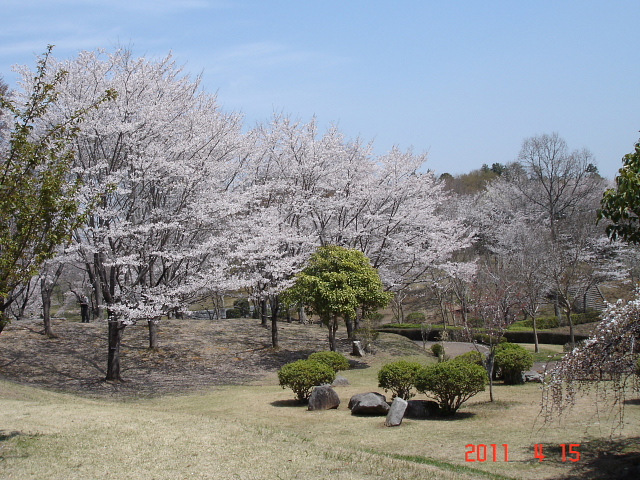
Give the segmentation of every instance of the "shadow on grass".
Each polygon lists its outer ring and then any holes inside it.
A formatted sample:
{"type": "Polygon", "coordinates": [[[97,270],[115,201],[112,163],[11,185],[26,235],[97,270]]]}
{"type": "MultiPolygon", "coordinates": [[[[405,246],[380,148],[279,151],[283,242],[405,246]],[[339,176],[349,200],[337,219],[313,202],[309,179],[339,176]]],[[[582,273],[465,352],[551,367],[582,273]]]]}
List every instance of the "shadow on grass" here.
{"type": "Polygon", "coordinates": [[[270,405],[280,408],[285,407],[290,407],[307,408],[307,404],[300,401],[296,399],[288,399],[286,400],[279,400],[271,402],[270,405]]]}
{"type": "Polygon", "coordinates": [[[11,439],[18,436],[22,434],[21,433],[17,431],[8,432],[1,430],[0,431],[0,442],[3,442],[11,439]]]}
{"type": "MultiPolygon", "coordinates": [[[[552,480],[576,480],[580,479],[597,480],[637,480],[640,476],[640,436],[621,440],[604,439],[581,444],[579,448],[581,455],[580,460],[572,464],[570,472],[566,475],[558,477],[552,480]]],[[[549,452],[560,461],[561,457],[561,450],[559,446],[549,446],[549,452]]]]}
{"type": "Polygon", "coordinates": [[[458,412],[453,415],[449,416],[437,415],[430,416],[419,420],[430,421],[441,421],[445,422],[458,421],[463,421],[475,417],[477,413],[469,412],[458,412]]]}
{"type": "Polygon", "coordinates": [[[349,359],[350,369],[353,370],[366,369],[371,367],[367,364],[353,359],[349,359]]]}

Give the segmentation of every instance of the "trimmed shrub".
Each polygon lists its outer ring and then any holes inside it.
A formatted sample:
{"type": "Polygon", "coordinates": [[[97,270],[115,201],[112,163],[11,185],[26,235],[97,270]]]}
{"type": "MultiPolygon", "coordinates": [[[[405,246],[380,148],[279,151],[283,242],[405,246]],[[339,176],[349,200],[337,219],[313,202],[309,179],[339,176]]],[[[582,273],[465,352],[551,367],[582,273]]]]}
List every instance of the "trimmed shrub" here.
{"type": "Polygon", "coordinates": [[[436,343],[431,346],[431,350],[434,356],[439,357],[443,355],[444,355],[444,348],[441,343],[436,343]]]}
{"type": "Polygon", "coordinates": [[[326,364],[310,360],[299,360],[285,365],[279,370],[278,375],[279,383],[283,388],[290,387],[297,396],[297,399],[302,402],[307,401],[314,386],[332,383],[335,378],[336,374],[334,370],[326,364]]]}
{"type": "Polygon", "coordinates": [[[485,356],[481,353],[476,350],[473,350],[460,355],[451,360],[457,362],[461,362],[473,364],[481,366],[485,366],[484,365],[485,356]]]}
{"type": "Polygon", "coordinates": [[[476,342],[488,345],[495,344],[500,344],[508,341],[504,335],[498,338],[485,333],[477,333],[473,335],[473,340],[476,342]]]}
{"type": "Polygon", "coordinates": [[[348,359],[343,355],[337,352],[331,351],[324,351],[322,352],[316,352],[311,354],[308,358],[308,360],[316,361],[324,364],[329,366],[336,372],[349,369],[350,365],[348,359]]]}
{"type": "Polygon", "coordinates": [[[425,321],[426,319],[425,314],[422,312],[412,312],[405,316],[405,321],[408,323],[420,323],[425,321]]]}
{"type": "Polygon", "coordinates": [[[236,309],[240,312],[240,316],[243,317],[247,317],[251,314],[251,310],[249,301],[245,298],[241,298],[234,301],[233,305],[235,310],[236,309]]]}
{"type": "Polygon", "coordinates": [[[225,315],[226,318],[229,319],[241,318],[242,314],[241,310],[239,309],[234,307],[234,308],[227,309],[225,315]]]}
{"type": "Polygon", "coordinates": [[[418,374],[415,385],[417,390],[435,398],[439,405],[441,414],[447,416],[453,415],[465,401],[485,389],[487,378],[486,370],[482,367],[474,364],[463,362],[448,361],[424,367],[418,374]]]}
{"type": "MultiPolygon", "coordinates": [[[[541,331],[543,332],[538,332],[538,339],[540,344],[548,344],[563,345],[570,340],[570,334],[541,331]]],[[[518,343],[534,343],[534,336],[532,331],[519,331],[514,332],[506,331],[505,335],[509,342],[518,343]]],[[[575,339],[576,341],[589,338],[587,336],[581,335],[575,335],[575,339]]]]}
{"type": "Polygon", "coordinates": [[[504,383],[512,385],[523,383],[522,373],[532,367],[533,363],[533,355],[521,346],[513,343],[505,342],[496,347],[494,368],[499,371],[504,383]]]}
{"type": "Polygon", "coordinates": [[[392,398],[399,397],[407,401],[416,394],[411,391],[413,390],[417,374],[421,371],[422,365],[416,362],[412,362],[401,360],[383,366],[378,373],[379,387],[383,388],[394,393],[392,398]]]}
{"type": "MultiPolygon", "coordinates": [[[[538,330],[541,330],[555,328],[560,326],[560,322],[559,322],[557,317],[553,316],[542,316],[537,318],[536,319],[536,326],[538,330]]],[[[515,327],[521,327],[531,329],[533,328],[533,321],[530,317],[528,319],[515,322],[508,329],[515,329],[515,327]]]]}

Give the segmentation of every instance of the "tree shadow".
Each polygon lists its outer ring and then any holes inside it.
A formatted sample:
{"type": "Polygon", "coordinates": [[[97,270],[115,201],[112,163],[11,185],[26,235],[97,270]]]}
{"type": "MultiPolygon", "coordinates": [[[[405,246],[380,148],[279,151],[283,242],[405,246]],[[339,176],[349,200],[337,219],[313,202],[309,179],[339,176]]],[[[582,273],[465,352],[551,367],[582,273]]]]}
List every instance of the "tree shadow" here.
{"type": "Polygon", "coordinates": [[[463,421],[474,417],[478,414],[471,412],[457,412],[453,415],[441,415],[437,414],[426,417],[418,420],[431,421],[439,421],[446,422],[459,421],[463,421]]]}
{"type": "Polygon", "coordinates": [[[355,370],[371,368],[370,367],[367,363],[361,362],[357,360],[349,359],[350,369],[355,370]]]}
{"type": "Polygon", "coordinates": [[[3,442],[15,437],[19,436],[22,434],[20,432],[16,431],[7,432],[3,430],[0,430],[0,442],[3,442]]]}
{"type": "Polygon", "coordinates": [[[278,408],[282,408],[286,407],[293,408],[297,407],[298,408],[307,408],[307,404],[304,403],[296,399],[289,399],[285,400],[279,400],[271,402],[270,401],[270,405],[271,405],[278,408]]]}
{"type": "MultiPolygon", "coordinates": [[[[574,463],[569,473],[563,476],[557,477],[552,480],[576,480],[580,479],[595,480],[637,480],[640,476],[640,436],[621,440],[606,439],[593,441],[581,444],[578,449],[581,454],[580,460],[574,463]]],[[[561,456],[561,451],[559,446],[553,446],[558,451],[553,454],[560,462],[561,456]]],[[[555,451],[549,445],[550,452],[555,451]]],[[[572,464],[568,460],[565,464],[572,464]]]]}

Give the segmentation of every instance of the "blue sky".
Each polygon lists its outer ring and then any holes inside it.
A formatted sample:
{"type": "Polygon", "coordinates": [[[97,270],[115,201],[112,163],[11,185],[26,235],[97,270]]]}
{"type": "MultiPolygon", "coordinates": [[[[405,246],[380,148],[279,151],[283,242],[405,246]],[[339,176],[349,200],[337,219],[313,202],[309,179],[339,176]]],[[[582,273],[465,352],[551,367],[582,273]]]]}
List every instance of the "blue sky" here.
{"type": "Polygon", "coordinates": [[[347,137],[373,141],[376,154],[382,154],[395,145],[430,154],[427,166],[438,173],[463,173],[493,162],[507,163],[516,159],[524,138],[557,131],[571,149],[588,148],[595,156],[601,173],[611,179],[640,135],[640,9],[637,0],[579,1],[444,1],[308,0],[296,1],[242,0],[59,0],[2,0],[0,39],[0,73],[11,86],[15,86],[14,64],[35,65],[35,56],[54,43],[56,57],[71,58],[79,51],[126,46],[142,57],[161,58],[171,51],[178,63],[193,75],[203,74],[203,87],[216,95],[225,110],[243,112],[247,127],[269,119],[274,112],[285,113],[306,122],[315,115],[322,127],[335,123],[347,137]]]}

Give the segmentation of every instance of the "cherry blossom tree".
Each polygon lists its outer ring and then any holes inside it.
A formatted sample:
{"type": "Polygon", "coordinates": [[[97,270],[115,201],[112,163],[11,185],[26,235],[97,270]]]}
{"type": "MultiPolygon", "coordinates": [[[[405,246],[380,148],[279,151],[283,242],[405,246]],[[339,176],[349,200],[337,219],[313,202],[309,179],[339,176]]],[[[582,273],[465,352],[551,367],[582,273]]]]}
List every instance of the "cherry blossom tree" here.
{"type": "MultiPolygon", "coordinates": [[[[308,256],[311,246],[330,244],[359,249],[370,257],[375,268],[379,268],[387,288],[399,294],[423,277],[428,269],[449,259],[453,253],[469,245],[470,233],[458,220],[447,217],[439,210],[448,199],[440,184],[430,172],[422,173],[426,157],[394,149],[386,155],[376,158],[371,155],[371,146],[358,141],[347,141],[335,126],[319,134],[315,119],[306,124],[292,121],[289,117],[275,116],[270,124],[254,129],[254,153],[248,177],[251,188],[247,193],[262,209],[276,206],[277,215],[271,217],[275,223],[289,229],[301,238],[309,238],[306,250],[308,256]]],[[[345,317],[349,333],[356,328],[363,309],[359,309],[355,318],[345,317]]],[[[290,250],[300,253],[306,249],[290,250]]]]}
{"type": "Polygon", "coordinates": [[[471,340],[475,341],[475,334],[482,332],[484,340],[489,349],[485,364],[489,378],[490,401],[494,401],[493,386],[494,361],[496,350],[501,338],[510,325],[514,323],[523,306],[523,291],[519,276],[516,270],[517,266],[508,256],[498,257],[486,257],[479,267],[473,283],[471,311],[475,319],[480,321],[480,325],[472,325],[469,320],[464,326],[471,340]]]}
{"type": "Polygon", "coordinates": [[[594,333],[581,347],[575,348],[570,352],[548,372],[548,381],[544,384],[543,401],[543,411],[548,419],[574,404],[578,393],[596,389],[605,394],[611,394],[614,404],[619,406],[618,415],[622,423],[624,399],[630,388],[640,392],[640,383],[637,368],[640,340],[640,294],[636,293],[635,298],[629,301],[618,300],[615,304],[610,304],[594,333]]]}
{"type": "Polygon", "coordinates": [[[83,52],[75,59],[57,63],[57,67],[69,72],[56,105],[60,116],[95,98],[96,92],[112,89],[118,92],[118,99],[103,110],[88,116],[77,137],[73,173],[82,181],[81,202],[94,205],[85,225],[74,233],[77,250],[92,280],[98,303],[104,304],[108,315],[109,337],[107,380],[120,380],[119,350],[123,331],[127,326],[146,319],[150,329],[150,346],[155,346],[156,322],[168,312],[181,307],[183,300],[202,287],[207,275],[201,272],[208,260],[207,239],[220,231],[227,209],[225,191],[232,181],[240,150],[240,117],[221,113],[214,98],[199,90],[199,79],[193,80],[183,74],[170,57],[155,61],[133,57],[129,51],[120,49],[113,52],[83,52]]]}
{"type": "Polygon", "coordinates": [[[572,314],[576,309],[577,300],[583,297],[589,289],[606,280],[618,279],[625,273],[617,259],[621,245],[608,244],[603,231],[596,226],[596,209],[605,184],[602,178],[591,172],[592,156],[587,150],[569,152],[564,141],[554,134],[526,139],[519,156],[520,163],[509,165],[503,175],[489,184],[486,190],[478,196],[474,221],[482,233],[481,242],[492,255],[506,255],[519,261],[521,278],[528,292],[528,301],[524,303],[526,311],[535,318],[535,313],[544,296],[554,297],[556,309],[562,312],[570,330],[571,342],[575,341],[572,314]]]}
{"type": "Polygon", "coordinates": [[[90,100],[78,104],[51,123],[48,118],[55,106],[62,86],[67,78],[67,72],[51,64],[50,49],[39,59],[36,69],[23,84],[23,90],[10,97],[5,86],[0,85],[0,110],[3,122],[11,114],[14,122],[9,126],[0,126],[0,159],[2,163],[0,184],[0,333],[8,321],[4,313],[46,260],[54,256],[57,247],[67,242],[70,233],[80,220],[86,205],[78,197],[79,183],[69,175],[74,152],[71,146],[82,120],[89,111],[113,97],[113,92],[106,89],[96,91],[90,100]]]}

